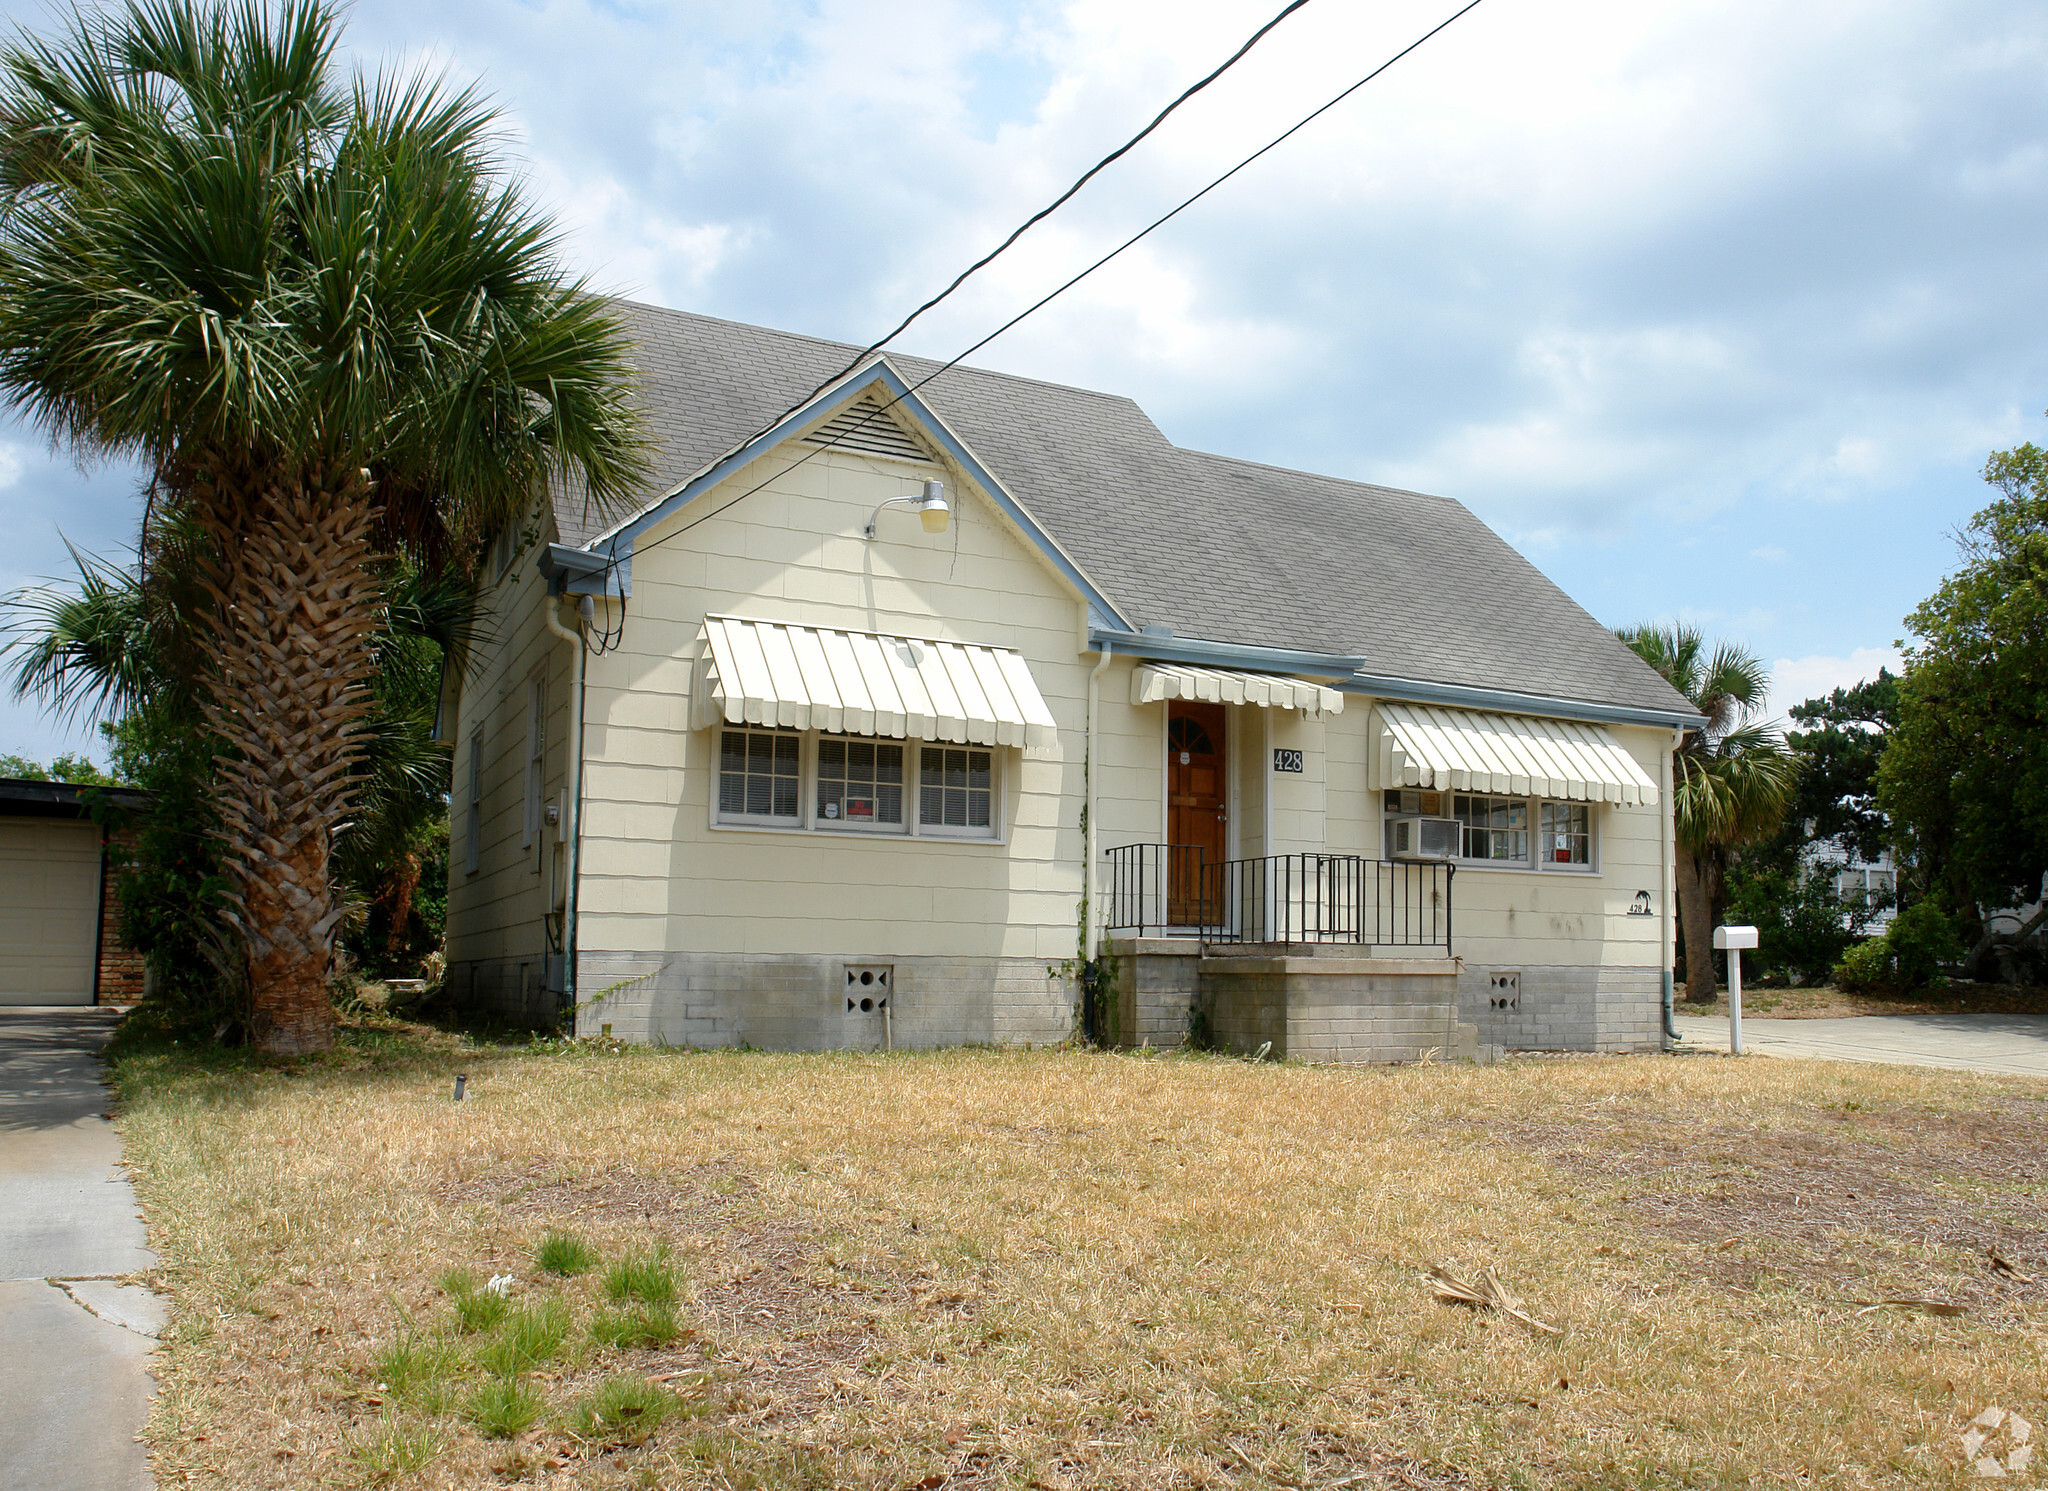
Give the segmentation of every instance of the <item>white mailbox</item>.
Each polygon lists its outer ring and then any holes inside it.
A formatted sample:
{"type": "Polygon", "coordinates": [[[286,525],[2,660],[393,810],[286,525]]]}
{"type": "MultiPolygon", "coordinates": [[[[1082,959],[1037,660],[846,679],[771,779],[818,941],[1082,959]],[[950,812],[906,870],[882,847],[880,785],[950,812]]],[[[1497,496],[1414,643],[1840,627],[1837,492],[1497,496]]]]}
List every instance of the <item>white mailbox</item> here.
{"type": "Polygon", "coordinates": [[[1758,930],[1755,926],[1724,925],[1715,928],[1713,935],[1714,948],[1728,952],[1727,960],[1731,1055],[1739,1056],[1743,1054],[1741,1027],[1742,1010],[1741,951],[1758,948],[1758,930]]]}

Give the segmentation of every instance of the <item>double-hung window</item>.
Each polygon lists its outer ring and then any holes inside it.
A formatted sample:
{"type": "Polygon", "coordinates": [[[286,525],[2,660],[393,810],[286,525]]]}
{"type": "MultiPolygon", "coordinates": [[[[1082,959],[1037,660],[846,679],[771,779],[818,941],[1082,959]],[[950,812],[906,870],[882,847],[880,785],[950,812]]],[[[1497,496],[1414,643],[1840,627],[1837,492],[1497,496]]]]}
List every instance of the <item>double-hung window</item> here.
{"type": "Polygon", "coordinates": [[[1461,857],[1469,860],[1529,862],[1529,804],[1523,799],[1458,794],[1453,797],[1453,815],[1461,825],[1462,847],[1461,857]]]}
{"type": "Polygon", "coordinates": [[[904,826],[904,747],[900,742],[822,736],[817,743],[816,792],[816,826],[901,832],[904,826]]]}
{"type": "Polygon", "coordinates": [[[1544,865],[1591,867],[1591,808],[1585,803],[1544,801],[1540,804],[1539,857],[1544,865]]]}
{"type": "Polygon", "coordinates": [[[920,823],[924,829],[951,836],[993,836],[994,821],[993,755],[990,750],[928,745],[921,749],[920,794],[920,823]]]}
{"type": "Polygon", "coordinates": [[[792,827],[800,825],[800,736],[790,732],[727,729],[721,732],[718,791],[719,817],[726,822],[792,827]]]}
{"type": "Polygon", "coordinates": [[[1591,803],[1464,793],[1399,793],[1387,792],[1388,812],[1422,813],[1433,817],[1439,800],[1459,826],[1456,859],[1462,863],[1496,869],[1534,869],[1592,873],[1597,865],[1596,807],[1591,803]]]}
{"type": "Polygon", "coordinates": [[[959,839],[996,839],[1001,836],[1002,796],[1000,753],[990,748],[740,727],[721,727],[715,732],[718,777],[714,821],[719,825],[959,839]]]}

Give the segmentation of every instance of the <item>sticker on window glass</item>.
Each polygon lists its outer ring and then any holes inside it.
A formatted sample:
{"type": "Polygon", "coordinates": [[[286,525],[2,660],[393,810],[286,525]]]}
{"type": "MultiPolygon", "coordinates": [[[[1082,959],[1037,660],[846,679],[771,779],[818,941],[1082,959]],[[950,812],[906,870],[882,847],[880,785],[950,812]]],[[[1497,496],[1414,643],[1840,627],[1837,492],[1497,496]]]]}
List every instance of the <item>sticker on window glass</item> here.
{"type": "Polygon", "coordinates": [[[847,818],[872,821],[875,815],[874,800],[870,797],[858,797],[850,796],[845,799],[845,810],[847,818]]]}

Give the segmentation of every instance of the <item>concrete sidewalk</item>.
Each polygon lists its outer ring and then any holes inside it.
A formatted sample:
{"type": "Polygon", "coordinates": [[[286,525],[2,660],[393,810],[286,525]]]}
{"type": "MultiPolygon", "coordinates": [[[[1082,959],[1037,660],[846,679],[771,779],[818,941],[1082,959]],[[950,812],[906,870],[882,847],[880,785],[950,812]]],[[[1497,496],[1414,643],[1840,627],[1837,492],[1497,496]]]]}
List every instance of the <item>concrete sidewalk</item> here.
{"type": "MultiPolygon", "coordinates": [[[[1968,1013],[1898,1015],[1814,1019],[1744,1018],[1743,1040],[1747,1052],[1783,1057],[1900,1064],[2048,1078],[2048,1016],[1968,1013]]],[[[1679,1016],[1673,1021],[1687,1049],[1728,1051],[1730,1030],[1726,1018],[1679,1016]]]]}
{"type": "Polygon", "coordinates": [[[120,1141],[103,1115],[111,1099],[99,1079],[98,1053],[118,1019],[118,1010],[0,1007],[0,1486],[53,1491],[124,1491],[151,1486],[146,1457],[135,1436],[145,1421],[152,1390],[147,1361],[163,1316],[155,1295],[117,1279],[154,1265],[131,1185],[120,1168],[120,1141]]]}

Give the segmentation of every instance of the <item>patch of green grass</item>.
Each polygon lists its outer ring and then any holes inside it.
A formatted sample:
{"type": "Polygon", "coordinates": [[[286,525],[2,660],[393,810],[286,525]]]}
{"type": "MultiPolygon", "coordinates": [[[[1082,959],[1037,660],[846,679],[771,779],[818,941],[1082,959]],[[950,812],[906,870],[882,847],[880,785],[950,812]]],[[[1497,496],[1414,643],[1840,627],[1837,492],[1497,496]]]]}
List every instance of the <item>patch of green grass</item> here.
{"type": "Polygon", "coordinates": [[[447,1446],[446,1436],[430,1425],[403,1419],[394,1413],[387,1413],[375,1426],[355,1440],[349,1456],[364,1470],[370,1484],[380,1484],[420,1471],[439,1457],[447,1446]]]}
{"type": "Polygon", "coordinates": [[[552,1230],[545,1235],[535,1250],[536,1262],[543,1271],[562,1277],[580,1275],[594,1266],[597,1260],[595,1252],[579,1234],[563,1230],[552,1230]]]}
{"type": "Polygon", "coordinates": [[[423,1338],[410,1329],[376,1354],[372,1363],[377,1381],[387,1392],[424,1412],[435,1415],[447,1411],[451,1392],[451,1379],[459,1365],[454,1350],[444,1343],[423,1338]]]}
{"type": "Polygon", "coordinates": [[[510,1438],[530,1427],[540,1417],[544,1404],[539,1392],[527,1383],[515,1377],[492,1377],[480,1384],[472,1391],[467,1406],[468,1416],[482,1434],[490,1438],[510,1438]]]}
{"type": "Polygon", "coordinates": [[[510,1307],[508,1297],[479,1284],[473,1271],[465,1267],[458,1267],[445,1272],[438,1281],[442,1289],[448,1294],[455,1309],[459,1328],[465,1333],[475,1334],[493,1329],[506,1317],[510,1307]]]}
{"type": "Polygon", "coordinates": [[[601,1309],[593,1316],[590,1329],[593,1339],[604,1345],[616,1347],[640,1346],[649,1347],[668,1344],[682,1334],[673,1304],[636,1301],[622,1308],[601,1309]]]}
{"type": "Polygon", "coordinates": [[[476,1352],[476,1360],[485,1370],[501,1376],[512,1376],[552,1360],[562,1347],[571,1323],[570,1311],[565,1301],[557,1297],[519,1308],[507,1317],[495,1338],[476,1352]]]}
{"type": "Polygon", "coordinates": [[[622,1374],[605,1379],[571,1417],[572,1428],[585,1438],[609,1443],[640,1444],[666,1420],[675,1407],[675,1398],[663,1387],[635,1374],[622,1374]]]}
{"type": "Polygon", "coordinates": [[[654,1305],[673,1304],[677,1291],[676,1276],[665,1246],[657,1246],[651,1253],[630,1255],[614,1262],[605,1272],[604,1289],[607,1296],[614,1301],[635,1300],[654,1305]]]}

